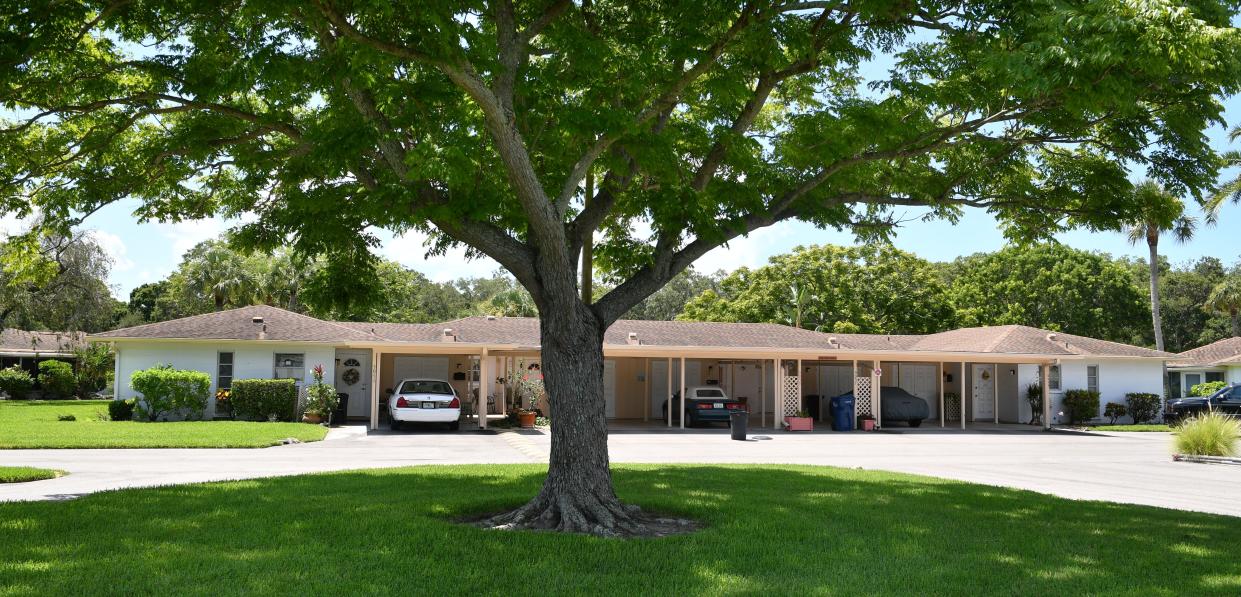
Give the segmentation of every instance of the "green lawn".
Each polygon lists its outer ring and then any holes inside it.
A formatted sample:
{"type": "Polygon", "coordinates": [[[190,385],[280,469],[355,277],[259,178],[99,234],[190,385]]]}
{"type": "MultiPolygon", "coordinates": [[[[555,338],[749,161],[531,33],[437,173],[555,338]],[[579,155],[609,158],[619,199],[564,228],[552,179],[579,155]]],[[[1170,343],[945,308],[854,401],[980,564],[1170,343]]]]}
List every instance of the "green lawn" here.
{"type": "Polygon", "coordinates": [[[30,467],[10,466],[0,466],[0,484],[7,483],[17,483],[49,479],[58,477],[64,474],[63,471],[30,467]]]}
{"type": "Polygon", "coordinates": [[[1087,428],[1092,431],[1125,432],[1169,432],[1173,431],[1171,426],[1164,424],[1119,424],[1115,425],[1102,425],[1092,426],[1087,428]]]}
{"type": "Polygon", "coordinates": [[[698,518],[708,526],[696,534],[657,539],[615,540],[541,533],[486,531],[450,522],[453,518],[516,506],[537,491],[545,469],[534,465],[490,465],[374,470],[101,493],[73,501],[0,504],[0,594],[384,594],[388,593],[526,595],[548,594],[681,595],[726,594],[982,594],[1235,595],[1241,592],[1241,561],[1233,553],[1241,540],[1241,519],[1110,503],[1070,501],[1039,494],[901,474],[803,466],[617,466],[614,475],[620,497],[656,511],[698,518]]]}
{"type": "Polygon", "coordinates": [[[303,441],[317,441],[323,439],[327,430],[323,426],[299,423],[269,423],[218,421],[172,422],[165,423],[117,422],[99,419],[107,414],[107,401],[6,401],[0,401],[0,449],[19,448],[187,448],[264,447],[278,444],[284,438],[293,437],[303,441]],[[75,421],[59,421],[60,415],[74,415],[75,421]]]}

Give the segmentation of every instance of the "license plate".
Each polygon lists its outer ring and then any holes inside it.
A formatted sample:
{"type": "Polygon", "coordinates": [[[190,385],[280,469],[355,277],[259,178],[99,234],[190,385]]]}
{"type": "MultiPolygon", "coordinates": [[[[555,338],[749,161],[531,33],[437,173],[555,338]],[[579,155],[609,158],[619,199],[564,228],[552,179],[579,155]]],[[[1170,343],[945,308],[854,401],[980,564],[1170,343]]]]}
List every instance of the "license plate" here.
{"type": "Polygon", "coordinates": [[[422,408],[425,409],[433,409],[437,407],[437,403],[435,402],[422,402],[422,408]]]}
{"type": "Polygon", "coordinates": [[[724,403],[720,402],[715,402],[717,403],[713,403],[713,408],[718,409],[723,409],[724,407],[724,403]]]}

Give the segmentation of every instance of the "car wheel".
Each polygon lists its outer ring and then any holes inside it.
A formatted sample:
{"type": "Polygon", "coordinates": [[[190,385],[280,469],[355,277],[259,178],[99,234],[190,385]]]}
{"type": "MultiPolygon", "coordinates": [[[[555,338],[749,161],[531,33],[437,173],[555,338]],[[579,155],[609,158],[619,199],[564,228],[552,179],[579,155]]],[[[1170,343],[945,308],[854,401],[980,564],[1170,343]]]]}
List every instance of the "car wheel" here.
{"type": "Polygon", "coordinates": [[[390,417],[390,431],[399,431],[401,428],[401,422],[393,417],[390,417]]]}
{"type": "Polygon", "coordinates": [[[460,422],[458,421],[454,421],[450,423],[449,424],[449,430],[452,431],[458,431],[460,428],[460,422]]]}
{"type": "Polygon", "coordinates": [[[911,428],[915,428],[919,427],[922,423],[922,419],[917,419],[913,420],[909,420],[908,424],[911,428]]]}

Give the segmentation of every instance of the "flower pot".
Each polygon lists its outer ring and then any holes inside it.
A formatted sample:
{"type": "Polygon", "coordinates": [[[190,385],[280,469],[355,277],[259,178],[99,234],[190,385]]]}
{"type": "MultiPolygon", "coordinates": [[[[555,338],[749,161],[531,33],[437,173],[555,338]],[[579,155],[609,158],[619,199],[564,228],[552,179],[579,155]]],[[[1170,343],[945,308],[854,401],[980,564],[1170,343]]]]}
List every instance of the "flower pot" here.
{"type": "Polygon", "coordinates": [[[813,418],[809,417],[785,417],[786,431],[813,431],[813,418]]]}
{"type": "Polygon", "coordinates": [[[536,420],[536,413],[523,411],[519,413],[519,423],[522,428],[534,428],[536,420]]]}
{"type": "Polygon", "coordinates": [[[318,424],[322,422],[322,417],[318,414],[309,413],[305,413],[303,417],[302,421],[306,423],[318,424]]]}
{"type": "Polygon", "coordinates": [[[861,422],[861,427],[863,431],[875,431],[875,419],[863,419],[861,422]]]}

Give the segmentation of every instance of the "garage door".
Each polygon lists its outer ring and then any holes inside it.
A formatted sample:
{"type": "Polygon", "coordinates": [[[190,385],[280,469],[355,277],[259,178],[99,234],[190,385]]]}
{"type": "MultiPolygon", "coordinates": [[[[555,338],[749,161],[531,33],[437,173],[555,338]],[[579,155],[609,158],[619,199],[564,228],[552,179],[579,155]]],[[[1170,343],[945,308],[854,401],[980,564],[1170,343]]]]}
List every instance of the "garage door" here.
{"type": "Polygon", "coordinates": [[[914,395],[924,399],[929,404],[932,417],[938,414],[937,365],[926,364],[902,363],[898,365],[899,387],[914,395]]]}
{"type": "Polygon", "coordinates": [[[393,378],[395,383],[408,378],[421,378],[445,380],[449,380],[449,357],[423,357],[399,356],[394,358],[394,369],[393,378]]]}

